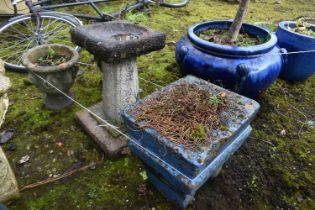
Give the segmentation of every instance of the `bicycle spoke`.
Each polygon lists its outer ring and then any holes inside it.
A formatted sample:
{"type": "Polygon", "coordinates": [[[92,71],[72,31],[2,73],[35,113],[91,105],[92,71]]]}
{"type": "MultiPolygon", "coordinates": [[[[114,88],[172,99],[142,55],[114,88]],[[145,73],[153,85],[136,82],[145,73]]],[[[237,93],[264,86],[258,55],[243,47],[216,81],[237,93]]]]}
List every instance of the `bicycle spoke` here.
{"type": "Polygon", "coordinates": [[[0,53],[4,51],[9,49],[16,48],[21,45],[19,44],[17,45],[13,45],[4,49],[2,49],[1,48],[0,53]]]}
{"type": "MultiPolygon", "coordinates": [[[[25,52],[29,49],[31,49],[29,48],[33,45],[31,45],[33,40],[31,40],[27,46],[21,51],[24,52],[25,52]]],[[[22,59],[22,56],[23,55],[19,56],[19,61],[18,59],[17,63],[20,63],[22,59]]]]}
{"type": "Polygon", "coordinates": [[[46,26],[43,28],[48,28],[46,30],[48,34],[48,29],[51,34],[51,31],[53,31],[57,29],[55,28],[58,28],[61,24],[61,26],[64,24],[60,23],[59,22],[59,26],[58,23],[55,22],[57,21],[53,22],[57,24],[55,26],[53,24],[49,24],[51,25],[46,27],[46,26]],[[51,30],[50,27],[51,26],[52,28],[53,26],[55,27],[51,30]]]}
{"type": "MultiPolygon", "coordinates": [[[[4,41],[0,43],[9,43],[8,39],[13,38],[18,38],[18,39],[22,37],[20,37],[19,37],[12,35],[8,35],[10,36],[2,37],[0,39],[4,41]]],[[[24,38],[23,36],[24,39],[21,41],[25,40],[33,38],[31,37],[26,37],[24,38]]]]}
{"type": "MultiPolygon", "coordinates": [[[[35,32],[33,31],[32,31],[27,27],[20,23],[19,24],[21,27],[26,29],[32,34],[35,32]]],[[[26,25],[26,22],[22,22],[25,23],[26,25]]],[[[31,21],[30,20],[30,22],[31,22],[31,21]]]]}
{"type": "MultiPolygon", "coordinates": [[[[48,31],[48,27],[51,23],[51,19],[49,19],[49,21],[46,27],[47,28],[45,32],[46,34],[48,31]]],[[[43,27],[43,29],[44,29],[44,28],[43,27]]]]}
{"type": "Polygon", "coordinates": [[[70,40],[70,36],[69,32],[70,28],[75,27],[77,24],[61,16],[50,14],[46,15],[44,14],[40,16],[41,20],[41,25],[40,32],[37,36],[35,33],[37,21],[36,21],[30,16],[25,16],[12,21],[0,28],[0,59],[2,59],[8,67],[21,70],[23,67],[21,63],[23,53],[33,47],[40,44],[39,41],[41,40],[45,43],[57,43],[75,46],[70,40]]]}
{"type": "MultiPolygon", "coordinates": [[[[54,19],[51,23],[51,19],[50,19],[47,25],[41,29],[44,29],[48,27],[58,21],[60,20],[56,19],[54,19]]],[[[43,21],[45,20],[44,18],[43,21]]]]}
{"type": "Polygon", "coordinates": [[[47,38],[47,41],[56,40],[62,40],[60,41],[64,40],[66,40],[64,39],[68,37],[64,36],[50,36],[48,40],[47,38]]]}
{"type": "Polygon", "coordinates": [[[64,27],[66,26],[62,25],[61,26],[53,31],[52,31],[47,35],[50,36],[54,34],[57,34],[63,30],[64,29],[66,29],[64,27]]]}
{"type": "Polygon", "coordinates": [[[15,30],[11,29],[8,30],[11,31],[13,33],[21,35],[22,38],[25,38],[26,37],[25,34],[23,34],[16,29],[15,30]]]}
{"type": "Polygon", "coordinates": [[[15,57],[24,51],[21,51],[23,50],[16,52],[14,52],[16,53],[9,56],[5,56],[2,58],[6,58],[4,60],[6,61],[11,60],[9,58],[15,57]]]}

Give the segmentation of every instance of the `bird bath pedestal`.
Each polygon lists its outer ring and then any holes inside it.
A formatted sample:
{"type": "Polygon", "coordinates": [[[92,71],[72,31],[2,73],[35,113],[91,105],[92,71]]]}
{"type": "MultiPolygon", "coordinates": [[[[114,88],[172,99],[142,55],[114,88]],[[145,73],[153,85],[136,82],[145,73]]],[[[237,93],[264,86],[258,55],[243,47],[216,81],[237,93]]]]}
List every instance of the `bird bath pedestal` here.
{"type": "MultiPolygon", "coordinates": [[[[73,42],[89,51],[99,60],[99,66],[103,73],[103,86],[102,95],[103,99],[101,103],[96,104],[89,108],[93,112],[107,121],[119,127],[123,126],[120,114],[121,110],[127,105],[136,102],[139,90],[138,75],[136,60],[137,56],[161,49],[165,46],[166,35],[162,33],[125,21],[113,21],[77,27],[72,29],[71,33],[73,42]]],[[[120,136],[108,127],[98,126],[105,123],[97,119],[86,111],[77,112],[77,118],[79,122],[90,136],[97,142],[105,153],[110,157],[115,157],[120,155],[122,150],[127,144],[125,137],[120,136]]]]}

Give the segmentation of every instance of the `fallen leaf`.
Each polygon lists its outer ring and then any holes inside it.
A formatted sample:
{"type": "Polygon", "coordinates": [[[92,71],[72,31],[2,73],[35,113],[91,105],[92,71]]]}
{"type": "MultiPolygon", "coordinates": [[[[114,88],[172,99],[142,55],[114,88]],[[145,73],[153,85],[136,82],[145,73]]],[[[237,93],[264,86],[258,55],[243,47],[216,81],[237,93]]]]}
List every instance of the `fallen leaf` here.
{"type": "Polygon", "coordinates": [[[64,68],[66,66],[65,63],[60,63],[59,66],[60,68],[64,68]]]}
{"type": "Polygon", "coordinates": [[[221,92],[220,95],[221,97],[225,97],[226,96],[226,92],[221,92]]]}
{"type": "Polygon", "coordinates": [[[74,153],[74,151],[73,150],[69,150],[68,149],[67,154],[68,157],[73,155],[74,153]]]}
{"type": "Polygon", "coordinates": [[[57,142],[56,145],[60,147],[64,146],[63,145],[63,143],[61,142],[57,142]]]}
{"type": "Polygon", "coordinates": [[[280,135],[285,136],[286,134],[286,130],[282,129],[284,130],[281,130],[280,135]]]}
{"type": "Polygon", "coordinates": [[[253,104],[245,104],[245,108],[251,109],[254,108],[253,104]]]}
{"type": "Polygon", "coordinates": [[[146,171],[143,171],[139,173],[145,182],[148,178],[146,171]]]}
{"type": "Polygon", "coordinates": [[[29,161],[30,160],[30,156],[28,155],[23,156],[19,161],[19,164],[23,164],[29,161]]]}

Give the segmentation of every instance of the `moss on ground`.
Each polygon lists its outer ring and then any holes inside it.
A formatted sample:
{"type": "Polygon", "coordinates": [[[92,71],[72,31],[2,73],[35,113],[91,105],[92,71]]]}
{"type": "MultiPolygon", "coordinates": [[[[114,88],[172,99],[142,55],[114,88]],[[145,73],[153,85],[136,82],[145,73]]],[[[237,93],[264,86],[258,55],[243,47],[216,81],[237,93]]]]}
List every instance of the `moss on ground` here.
{"type": "MultiPolygon", "coordinates": [[[[263,105],[253,124],[253,132],[247,143],[235,154],[225,166],[221,175],[208,183],[197,193],[196,200],[190,209],[266,209],[311,209],[314,205],[315,183],[313,170],[315,165],[314,154],[315,128],[307,123],[311,120],[315,121],[315,76],[302,83],[292,84],[279,79],[257,99],[263,105]]],[[[20,185],[24,186],[99,160],[103,154],[75,121],[74,115],[81,108],[76,106],[60,111],[50,111],[43,108],[42,94],[27,81],[27,75],[8,72],[13,85],[9,93],[11,103],[3,129],[15,129],[15,137],[3,146],[15,172],[20,185]],[[16,163],[25,155],[30,155],[30,161],[22,166],[16,163]],[[17,151],[8,151],[9,144],[17,144],[17,151]]],[[[173,209],[166,199],[150,186],[146,186],[143,174],[143,165],[132,155],[128,155],[115,161],[105,160],[93,170],[84,171],[60,181],[22,192],[22,198],[10,204],[10,209],[98,209],[173,209]]],[[[183,35],[191,24],[204,20],[233,18],[237,6],[221,0],[192,0],[188,7],[177,9],[154,7],[150,13],[144,13],[146,18],[137,18],[137,22],[167,33],[167,45],[163,50],[140,57],[138,63],[142,96],[149,94],[157,88],[153,85],[148,83],[142,79],[150,80],[163,86],[181,77],[175,59],[175,42],[183,35]]],[[[295,19],[301,16],[315,16],[314,1],[282,0],[280,5],[273,0],[252,2],[247,18],[248,22],[267,22],[275,23],[281,20],[295,19]]],[[[78,101],[84,105],[89,106],[101,100],[101,72],[94,66],[81,66],[83,73],[77,80],[72,90],[75,94],[78,101]]],[[[94,58],[84,50],[81,54],[81,61],[91,63],[94,58]]],[[[103,8],[107,11],[122,4],[117,4],[103,8]]],[[[79,7],[78,12],[87,12],[86,7],[79,7]]]]}

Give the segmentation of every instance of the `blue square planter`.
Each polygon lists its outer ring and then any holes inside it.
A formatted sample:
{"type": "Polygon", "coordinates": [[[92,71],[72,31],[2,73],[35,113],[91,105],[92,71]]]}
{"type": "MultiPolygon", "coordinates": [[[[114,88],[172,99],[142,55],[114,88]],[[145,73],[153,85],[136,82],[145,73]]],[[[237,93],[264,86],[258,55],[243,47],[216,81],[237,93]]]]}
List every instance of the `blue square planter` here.
{"type": "Polygon", "coordinates": [[[142,146],[132,139],[128,143],[129,147],[133,153],[143,161],[147,169],[148,173],[149,181],[167,198],[181,208],[185,208],[193,199],[196,192],[209,178],[216,176],[223,165],[234,152],[244,143],[252,130],[250,126],[249,126],[239,134],[238,137],[229,142],[229,143],[213,160],[212,162],[195,177],[191,178],[179,171],[173,166],[167,163],[163,159],[142,146]]]}
{"type": "Polygon", "coordinates": [[[253,100],[237,94],[192,76],[187,76],[148,96],[142,101],[136,103],[125,108],[122,115],[130,137],[128,144],[131,150],[146,164],[150,171],[149,175],[151,182],[171,200],[183,208],[191,201],[196,191],[211,177],[213,177],[231,155],[242,145],[251,132],[251,128],[249,124],[259,109],[259,104],[253,100]],[[136,122],[135,118],[129,114],[129,111],[139,106],[147,100],[153,99],[159,96],[162,92],[170,90],[181,84],[194,84],[203,89],[215,94],[225,92],[227,100],[242,111],[228,116],[228,129],[213,131],[214,139],[207,145],[197,150],[191,150],[182,145],[175,144],[159,134],[153,129],[149,128],[139,129],[141,123],[136,122]],[[162,183],[170,189],[168,190],[162,190],[162,183]]]}

